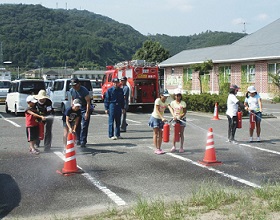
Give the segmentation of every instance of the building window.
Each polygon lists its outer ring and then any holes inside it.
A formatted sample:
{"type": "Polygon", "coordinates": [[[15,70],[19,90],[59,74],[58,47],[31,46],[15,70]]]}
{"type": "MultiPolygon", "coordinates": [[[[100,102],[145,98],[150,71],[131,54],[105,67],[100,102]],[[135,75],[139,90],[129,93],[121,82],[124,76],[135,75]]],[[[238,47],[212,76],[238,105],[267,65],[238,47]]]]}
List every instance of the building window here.
{"type": "Polygon", "coordinates": [[[241,69],[242,73],[246,78],[246,82],[249,83],[254,83],[255,81],[255,65],[242,65],[241,69]]]}
{"type": "Polygon", "coordinates": [[[224,83],[230,83],[231,81],[231,66],[220,66],[219,69],[219,79],[224,83]]]}
{"type": "Polygon", "coordinates": [[[186,81],[187,81],[187,82],[192,80],[192,69],[190,68],[184,68],[183,71],[183,80],[186,81]]]}
{"type": "Polygon", "coordinates": [[[202,80],[206,82],[209,82],[210,80],[210,74],[205,74],[203,75],[202,76],[202,80]]]}
{"type": "Polygon", "coordinates": [[[269,75],[277,75],[277,73],[280,77],[280,63],[274,63],[272,64],[268,64],[268,82],[271,83],[273,82],[273,78],[269,75]]]}

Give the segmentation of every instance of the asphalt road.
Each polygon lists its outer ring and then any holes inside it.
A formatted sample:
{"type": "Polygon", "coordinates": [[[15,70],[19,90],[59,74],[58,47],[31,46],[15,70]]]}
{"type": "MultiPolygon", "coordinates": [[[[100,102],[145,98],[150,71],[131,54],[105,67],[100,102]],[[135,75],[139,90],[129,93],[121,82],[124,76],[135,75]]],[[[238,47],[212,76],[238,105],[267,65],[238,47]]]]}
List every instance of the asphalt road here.
{"type": "Polygon", "coordinates": [[[163,143],[162,147],[167,153],[163,155],[155,155],[152,143],[152,130],[147,126],[149,114],[140,112],[134,113],[128,113],[128,131],[122,134],[124,139],[118,140],[109,140],[107,129],[107,116],[103,114],[103,104],[98,104],[95,112],[91,117],[88,141],[88,147],[84,149],[78,147],[76,151],[78,165],[85,173],[68,176],[62,176],[56,172],[64,167],[62,139],[63,132],[61,117],[56,115],[53,128],[53,143],[52,152],[48,153],[42,152],[39,156],[29,155],[25,131],[25,120],[23,116],[17,117],[4,113],[4,105],[0,105],[0,126],[1,132],[0,155],[0,218],[9,219],[33,218],[32,219],[71,217],[86,215],[106,210],[111,207],[123,208],[135,204],[139,197],[151,200],[161,198],[167,201],[186,198],[203,183],[210,181],[217,185],[232,187],[238,189],[243,188],[247,189],[260,187],[269,182],[279,182],[280,174],[280,137],[279,133],[280,125],[280,105],[266,103],[263,112],[278,116],[278,118],[267,118],[262,121],[261,143],[249,143],[249,124],[248,119],[243,119],[243,128],[237,130],[236,137],[238,145],[227,143],[227,119],[223,116],[219,116],[221,120],[211,120],[214,115],[191,112],[187,113],[187,125],[185,131],[185,153],[168,153],[172,146],[171,142],[163,143]],[[223,162],[220,166],[206,167],[197,162],[204,159],[208,128],[213,128],[216,154],[217,160],[223,162]]]}

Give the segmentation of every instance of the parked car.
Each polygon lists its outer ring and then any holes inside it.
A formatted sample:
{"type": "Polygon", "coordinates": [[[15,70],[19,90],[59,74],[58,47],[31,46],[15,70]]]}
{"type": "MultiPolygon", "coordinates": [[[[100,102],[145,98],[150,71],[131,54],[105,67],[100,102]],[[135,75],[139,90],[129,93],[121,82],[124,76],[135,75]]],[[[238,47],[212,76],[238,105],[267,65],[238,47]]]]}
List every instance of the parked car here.
{"type": "Polygon", "coordinates": [[[44,80],[45,83],[46,93],[49,97],[50,95],[50,91],[52,87],[54,80],[44,80]]]}
{"type": "Polygon", "coordinates": [[[101,102],[103,101],[102,96],[102,82],[97,80],[91,80],[93,95],[93,101],[96,102],[101,102]]]}
{"type": "Polygon", "coordinates": [[[9,89],[7,95],[5,103],[6,107],[6,113],[13,112],[16,116],[20,113],[22,113],[26,111],[27,105],[26,100],[27,96],[32,95],[37,95],[39,91],[43,89],[45,90],[45,84],[43,80],[19,79],[21,80],[16,80],[12,81],[9,89]]]}
{"type": "Polygon", "coordinates": [[[5,102],[9,88],[10,88],[11,82],[10,80],[0,80],[0,103],[5,103],[5,102]]]}
{"type": "MultiPolygon", "coordinates": [[[[53,104],[53,108],[57,111],[61,111],[63,113],[65,110],[66,109],[70,107],[72,98],[70,94],[70,90],[71,86],[70,83],[71,79],[58,79],[54,81],[53,84],[52,88],[50,90],[50,100],[51,98],[53,104]]],[[[80,82],[82,86],[85,86],[89,91],[89,93],[92,100],[92,87],[91,83],[89,79],[79,79],[80,82]]]]}

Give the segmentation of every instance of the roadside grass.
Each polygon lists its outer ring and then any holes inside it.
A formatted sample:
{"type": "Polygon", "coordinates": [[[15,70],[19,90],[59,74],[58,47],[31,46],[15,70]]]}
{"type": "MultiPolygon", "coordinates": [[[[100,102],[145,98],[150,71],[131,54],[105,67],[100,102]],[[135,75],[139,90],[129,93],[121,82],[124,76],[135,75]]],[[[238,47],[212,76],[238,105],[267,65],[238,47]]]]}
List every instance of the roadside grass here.
{"type": "Polygon", "coordinates": [[[78,219],[89,220],[107,220],[111,219],[116,220],[180,220],[186,219],[195,220],[214,220],[218,219],[221,220],[226,219],[233,220],[237,219],[244,220],[250,219],[255,220],[273,220],[280,219],[280,184],[270,184],[261,188],[253,189],[238,189],[230,187],[222,187],[212,183],[203,183],[189,198],[179,200],[181,201],[165,202],[161,198],[150,201],[139,197],[137,204],[130,208],[122,210],[120,210],[113,208],[103,213],[92,216],[83,217],[78,219]]]}

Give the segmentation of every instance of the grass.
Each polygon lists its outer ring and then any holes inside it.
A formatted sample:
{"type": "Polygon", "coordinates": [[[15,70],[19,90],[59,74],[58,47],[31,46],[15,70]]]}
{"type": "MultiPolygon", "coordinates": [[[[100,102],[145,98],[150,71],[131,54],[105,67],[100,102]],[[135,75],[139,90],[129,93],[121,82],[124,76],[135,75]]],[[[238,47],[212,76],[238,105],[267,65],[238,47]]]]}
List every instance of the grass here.
{"type": "Polygon", "coordinates": [[[262,188],[254,189],[241,189],[237,190],[229,187],[217,187],[217,184],[210,183],[204,183],[189,197],[178,201],[166,202],[162,199],[158,199],[151,201],[142,198],[138,198],[137,204],[130,208],[124,210],[120,210],[113,208],[103,213],[91,216],[84,217],[78,219],[89,220],[139,220],[206,220],[210,219],[214,220],[219,219],[237,220],[235,219],[246,220],[250,219],[255,220],[271,220],[280,219],[280,184],[267,185],[262,188]]]}

